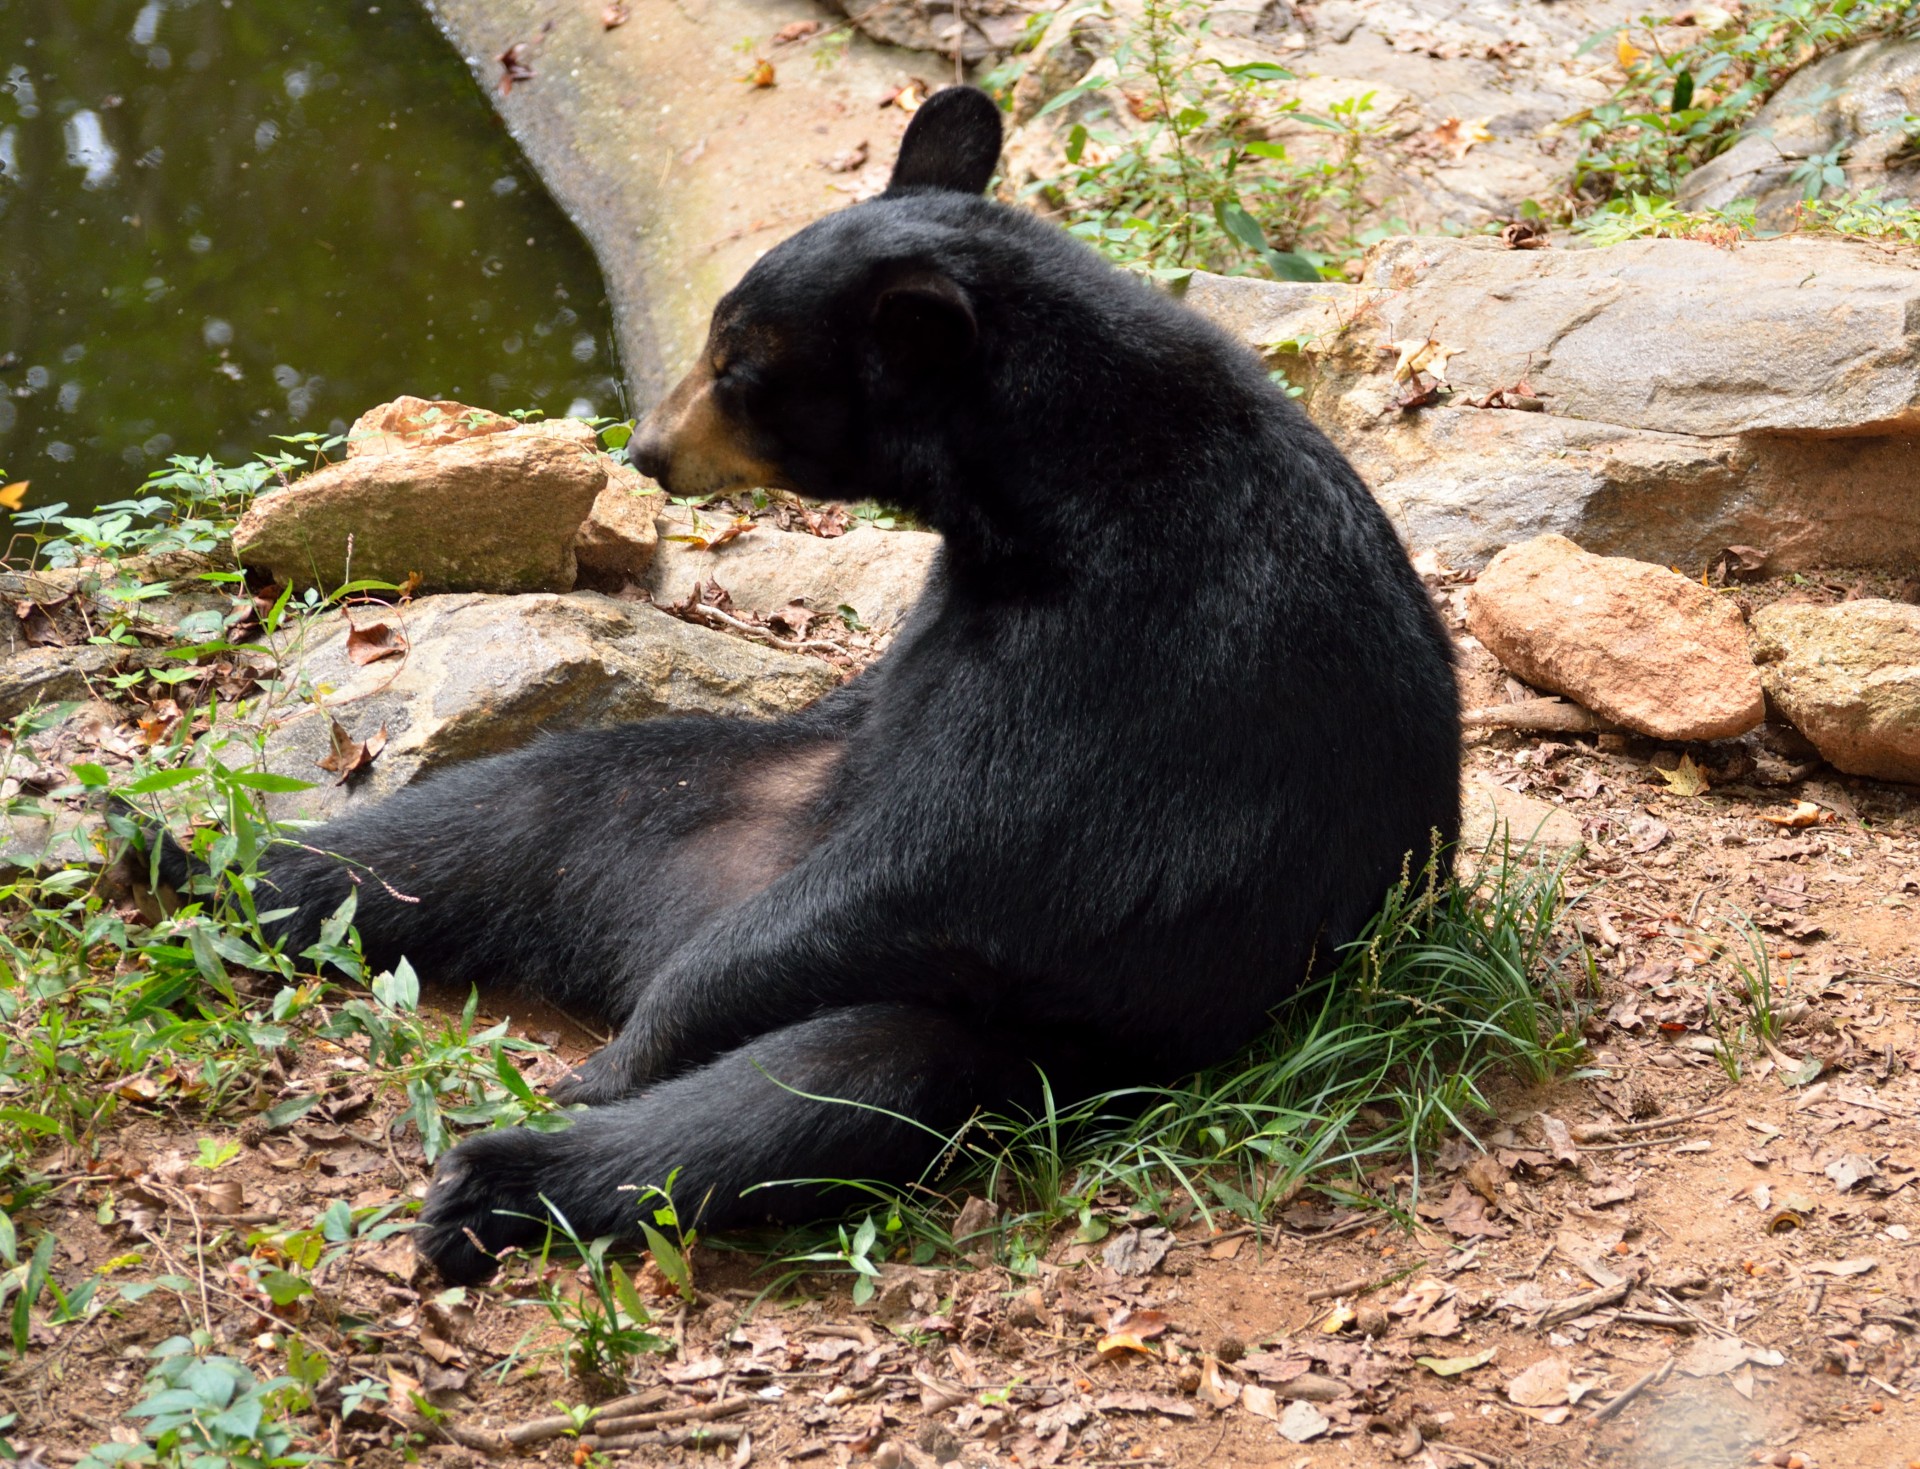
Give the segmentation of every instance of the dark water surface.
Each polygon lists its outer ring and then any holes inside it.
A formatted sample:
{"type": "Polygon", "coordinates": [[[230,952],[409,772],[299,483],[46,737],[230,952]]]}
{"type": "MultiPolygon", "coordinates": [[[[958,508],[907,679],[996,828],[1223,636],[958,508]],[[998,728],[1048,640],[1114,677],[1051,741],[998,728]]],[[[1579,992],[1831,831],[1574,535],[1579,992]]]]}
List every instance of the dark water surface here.
{"type": "Polygon", "coordinates": [[[610,311],[587,245],[542,189],[453,50],[412,0],[0,0],[0,473],[32,482],[28,508],[60,499],[76,509],[127,496],[174,452],[236,460],[276,447],[271,435],[343,428],[364,408],[406,391],[496,409],[620,413],[610,311]]]}

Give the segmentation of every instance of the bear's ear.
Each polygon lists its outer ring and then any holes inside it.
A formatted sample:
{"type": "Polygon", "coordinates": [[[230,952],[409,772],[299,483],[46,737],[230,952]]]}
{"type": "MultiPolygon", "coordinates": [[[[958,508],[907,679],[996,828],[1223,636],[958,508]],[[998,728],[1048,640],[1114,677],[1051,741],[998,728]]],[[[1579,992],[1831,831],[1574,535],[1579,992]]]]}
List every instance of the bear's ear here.
{"type": "Polygon", "coordinates": [[[948,276],[933,269],[918,269],[890,280],[878,293],[871,315],[875,338],[891,364],[912,371],[924,371],[960,361],[971,353],[979,335],[974,309],[964,290],[948,276]]]}
{"type": "Polygon", "coordinates": [[[1003,137],[998,107],[986,93],[974,87],[952,86],[935,93],[915,112],[904,136],[885,195],[895,196],[912,189],[937,189],[978,196],[986,190],[997,165],[1003,137]]]}

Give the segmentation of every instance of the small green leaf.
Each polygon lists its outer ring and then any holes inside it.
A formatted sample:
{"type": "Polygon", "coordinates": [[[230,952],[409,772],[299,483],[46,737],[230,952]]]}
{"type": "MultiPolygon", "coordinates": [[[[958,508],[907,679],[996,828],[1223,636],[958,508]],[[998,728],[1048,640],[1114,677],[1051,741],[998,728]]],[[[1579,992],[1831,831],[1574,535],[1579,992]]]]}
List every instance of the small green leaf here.
{"type": "Polygon", "coordinates": [[[1683,70],[1675,77],[1670,104],[1670,112],[1677,114],[1690,108],[1694,92],[1694,79],[1691,71],[1683,70]]]}

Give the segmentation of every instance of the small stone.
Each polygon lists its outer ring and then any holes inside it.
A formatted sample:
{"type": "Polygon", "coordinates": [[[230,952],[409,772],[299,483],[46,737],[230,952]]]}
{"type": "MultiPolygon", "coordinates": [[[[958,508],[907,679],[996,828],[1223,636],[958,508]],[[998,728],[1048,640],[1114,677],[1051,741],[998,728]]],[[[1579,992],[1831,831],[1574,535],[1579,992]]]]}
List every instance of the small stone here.
{"type": "Polygon", "coordinates": [[[1489,564],[1467,597],[1467,627],[1504,667],[1530,685],[1566,695],[1612,722],[1664,741],[1702,741],[1737,736],[1761,723],[1766,709],[1760,681],[1748,652],[1746,625],[1738,607],[1688,578],[1651,563],[1591,555],[1563,536],[1545,535],[1505,549],[1489,564]]]}
{"type": "Polygon", "coordinates": [[[1762,610],[1754,619],[1752,653],[1769,698],[1830,764],[1847,773],[1894,781],[1920,783],[1920,607],[1877,599],[1866,599],[1829,606],[1778,604],[1762,610]]]}
{"type": "Polygon", "coordinates": [[[613,464],[588,516],[579,529],[574,544],[579,586],[615,592],[628,583],[643,581],[653,561],[659,539],[656,519],[666,503],[664,493],[633,469],[613,464]]]}

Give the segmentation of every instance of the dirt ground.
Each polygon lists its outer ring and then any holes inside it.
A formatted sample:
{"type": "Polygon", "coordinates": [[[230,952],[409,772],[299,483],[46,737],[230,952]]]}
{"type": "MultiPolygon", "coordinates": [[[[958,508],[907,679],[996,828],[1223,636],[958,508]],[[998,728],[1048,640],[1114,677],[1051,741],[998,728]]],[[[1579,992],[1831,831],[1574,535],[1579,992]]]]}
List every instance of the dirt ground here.
{"type": "MultiPolygon", "coordinates": [[[[1655,1469],[1759,1463],[1804,1469],[1911,1469],[1920,1464],[1920,1075],[1920,791],[1839,777],[1774,730],[1686,752],[1616,735],[1472,735],[1467,774],[1579,823],[1567,917],[1595,958],[1586,1070],[1546,1091],[1507,1090],[1477,1149],[1456,1140],[1425,1161],[1413,1230],[1307,1191],[1272,1222],[1187,1217],[1165,1230],[1117,1195],[1102,1200],[1109,1235],[1090,1246],[1064,1226],[1029,1277],[1017,1279],[986,1255],[922,1267],[890,1262],[874,1301],[855,1309],[845,1275],[805,1275],[773,1290],[783,1267],[737,1240],[696,1246],[692,1303],[663,1288],[658,1329],[674,1344],[609,1392],[632,1399],[595,1450],[540,1421],[595,1394],[568,1377],[563,1338],[534,1297],[542,1266],[522,1260],[490,1288],[451,1293],[417,1272],[404,1234],[358,1244],[314,1277],[317,1294],[276,1309],[254,1282],[279,1233],[308,1226],[336,1199],[364,1208],[420,1196],[427,1176],[418,1136],[387,1125],[404,1103],[353,1046],[310,1040],[261,1081],[258,1103],[318,1090],[323,1104],[284,1132],[130,1105],[102,1158],[46,1158],[60,1184],[36,1214],[60,1239],[53,1274],[69,1288],[93,1272],[116,1284],[168,1272],[184,1283],[74,1327],[34,1326],[29,1354],[0,1371],[0,1411],[18,1414],[13,1440],[52,1466],[131,1433],[121,1414],[141,1397],[152,1344],[198,1326],[265,1377],[282,1370],[289,1336],[324,1350],[335,1364],[322,1398],[363,1377],[434,1406],[436,1422],[391,1406],[332,1420],[317,1448],[348,1463],[468,1465],[504,1455],[583,1465],[593,1451],[643,1464],[977,1465],[1603,1466],[1655,1469]],[[1747,919],[1766,950],[1782,1029],[1775,1045],[1737,1041],[1738,1080],[1715,1058],[1715,1025],[1745,1019],[1728,985],[1747,919]],[[237,1160],[210,1173],[190,1161],[207,1135],[245,1143],[237,1160]],[[1684,753],[1707,775],[1704,793],[1659,773],[1684,753]]],[[[539,1086],[593,1042],[553,1017],[515,1012],[516,1028],[557,1045],[528,1075],[539,1086]]],[[[1464,666],[1469,706],[1523,695],[1469,642],[1464,666]]],[[[1835,576],[1746,591],[1836,601],[1862,584],[1835,576]]],[[[1411,1176],[1371,1180],[1410,1202],[1411,1176]]],[[[580,1272],[554,1263],[547,1277],[573,1289],[580,1272]]],[[[1458,612],[1459,578],[1435,593],[1458,612]]]]}

